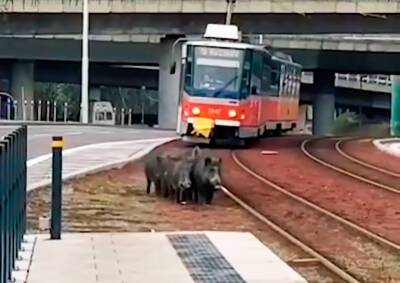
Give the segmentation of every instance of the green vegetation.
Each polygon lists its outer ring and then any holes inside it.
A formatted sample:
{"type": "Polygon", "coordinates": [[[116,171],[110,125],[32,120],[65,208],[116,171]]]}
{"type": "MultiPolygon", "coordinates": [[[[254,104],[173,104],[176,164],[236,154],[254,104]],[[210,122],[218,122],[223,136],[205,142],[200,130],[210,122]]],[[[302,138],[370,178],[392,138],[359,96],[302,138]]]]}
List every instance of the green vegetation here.
{"type": "Polygon", "coordinates": [[[336,135],[344,135],[359,129],[360,125],[360,116],[353,112],[346,112],[341,114],[341,115],[337,117],[334,123],[333,130],[333,134],[336,135]]]}
{"type": "MultiPolygon", "coordinates": [[[[55,101],[57,104],[57,120],[62,120],[64,116],[64,103],[68,103],[68,120],[73,121],[79,121],[80,95],[80,86],[78,85],[69,84],[45,83],[37,82],[35,85],[35,101],[41,100],[43,104],[45,100],[46,101],[50,101],[52,106],[55,101]]],[[[42,117],[44,117],[45,109],[45,107],[42,107],[42,117]]]]}

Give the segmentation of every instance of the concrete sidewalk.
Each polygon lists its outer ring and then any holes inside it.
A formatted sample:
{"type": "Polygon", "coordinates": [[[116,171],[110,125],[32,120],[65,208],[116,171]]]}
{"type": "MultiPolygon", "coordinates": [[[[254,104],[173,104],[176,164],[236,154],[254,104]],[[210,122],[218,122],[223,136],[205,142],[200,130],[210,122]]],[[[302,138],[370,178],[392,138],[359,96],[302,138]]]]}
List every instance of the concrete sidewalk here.
{"type": "MultiPolygon", "coordinates": [[[[138,159],[146,154],[156,147],[164,143],[176,139],[173,137],[169,138],[161,138],[137,140],[133,141],[112,142],[88,145],[66,150],[63,153],[63,180],[65,180],[83,175],[90,172],[91,173],[101,169],[115,167],[123,164],[131,160],[138,159]]],[[[50,184],[51,182],[52,161],[51,154],[35,158],[36,159],[28,161],[28,191],[40,187],[50,184]]]]}
{"type": "Polygon", "coordinates": [[[37,242],[33,251],[32,263],[30,267],[27,283],[132,283],[136,282],[145,283],[192,283],[196,282],[253,283],[269,282],[280,283],[305,283],[306,281],[250,233],[234,232],[172,232],[168,233],[107,233],[63,234],[61,240],[48,240],[48,235],[37,236],[37,242]]]}

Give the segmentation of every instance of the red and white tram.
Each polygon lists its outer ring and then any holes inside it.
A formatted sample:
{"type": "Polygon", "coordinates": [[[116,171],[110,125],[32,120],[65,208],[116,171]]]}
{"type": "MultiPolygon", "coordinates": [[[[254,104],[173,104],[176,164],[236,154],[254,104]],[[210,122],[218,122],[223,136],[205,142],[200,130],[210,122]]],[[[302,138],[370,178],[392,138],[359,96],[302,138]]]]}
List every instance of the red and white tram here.
{"type": "Polygon", "coordinates": [[[177,132],[185,141],[209,143],[221,139],[242,139],[260,136],[269,131],[281,132],[292,130],[296,125],[298,110],[301,79],[301,66],[293,62],[290,57],[283,54],[274,54],[265,47],[241,42],[239,32],[236,26],[226,25],[208,25],[203,39],[196,41],[188,41],[183,44],[182,51],[181,85],[179,99],[177,132]]]}

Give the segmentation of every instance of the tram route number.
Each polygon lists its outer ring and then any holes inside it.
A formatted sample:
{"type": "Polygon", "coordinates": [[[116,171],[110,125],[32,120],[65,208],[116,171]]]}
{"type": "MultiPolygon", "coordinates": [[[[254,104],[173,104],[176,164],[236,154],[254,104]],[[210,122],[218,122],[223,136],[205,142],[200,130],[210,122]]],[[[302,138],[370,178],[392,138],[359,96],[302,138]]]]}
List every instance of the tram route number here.
{"type": "Polygon", "coordinates": [[[208,114],[213,115],[217,115],[221,114],[221,109],[219,108],[208,108],[208,114]]]}

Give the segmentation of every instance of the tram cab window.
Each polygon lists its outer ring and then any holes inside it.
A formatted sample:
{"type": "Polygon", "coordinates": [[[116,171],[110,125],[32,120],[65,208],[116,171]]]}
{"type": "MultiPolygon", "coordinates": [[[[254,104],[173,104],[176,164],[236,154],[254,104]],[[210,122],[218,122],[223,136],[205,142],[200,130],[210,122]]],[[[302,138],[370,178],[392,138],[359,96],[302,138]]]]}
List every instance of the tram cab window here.
{"type": "Polygon", "coordinates": [[[251,68],[251,52],[248,50],[245,51],[244,62],[243,66],[242,77],[240,87],[240,98],[243,99],[247,98],[249,94],[250,90],[250,86],[251,68]]]}
{"type": "Polygon", "coordinates": [[[187,49],[187,57],[186,61],[185,72],[184,82],[185,87],[188,87],[192,85],[192,80],[193,62],[193,46],[188,46],[187,49]]]}

